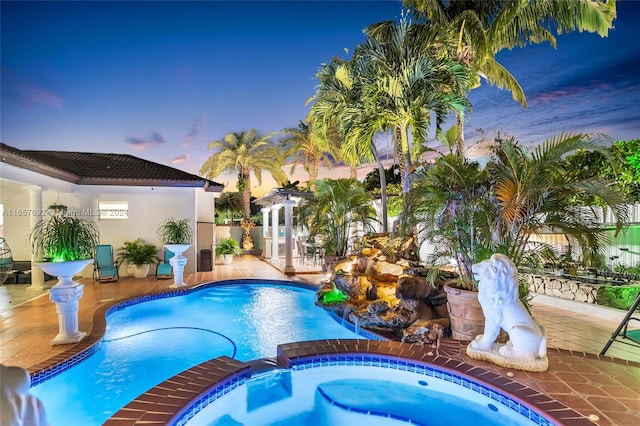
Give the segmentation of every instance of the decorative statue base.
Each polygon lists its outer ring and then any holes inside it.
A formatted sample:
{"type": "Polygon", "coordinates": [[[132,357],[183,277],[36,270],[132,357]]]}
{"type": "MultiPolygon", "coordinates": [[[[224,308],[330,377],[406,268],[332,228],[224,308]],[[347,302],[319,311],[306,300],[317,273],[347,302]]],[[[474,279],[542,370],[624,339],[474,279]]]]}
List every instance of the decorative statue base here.
{"type": "Polygon", "coordinates": [[[84,285],[76,283],[76,285],[60,287],[54,286],[49,290],[50,296],[50,300],[56,304],[56,310],[58,315],[59,329],[59,333],[52,341],[52,345],[56,345],[76,343],[82,340],[88,333],[79,330],[78,318],[79,300],[83,294],[83,289],[84,285]]]}
{"type": "Polygon", "coordinates": [[[50,296],[50,300],[56,304],[56,309],[58,316],[59,333],[52,341],[53,345],[76,343],[82,340],[88,333],[79,330],[78,316],[79,300],[82,297],[84,285],[77,282],[73,281],[73,276],[79,273],[87,266],[93,262],[93,259],[80,260],[61,262],[46,262],[36,263],[37,266],[50,275],[58,277],[59,282],[49,290],[50,296]]]}
{"type": "Polygon", "coordinates": [[[184,272],[184,268],[187,263],[188,259],[181,254],[188,249],[192,244],[166,244],[164,247],[171,251],[175,254],[169,261],[173,269],[174,283],[170,285],[170,288],[181,288],[186,286],[183,280],[184,272]]]}
{"type": "Polygon", "coordinates": [[[515,265],[507,256],[500,254],[495,254],[489,259],[473,265],[473,273],[479,283],[478,298],[485,317],[485,323],[484,334],[478,336],[467,346],[467,356],[476,359],[485,360],[503,367],[536,372],[542,372],[548,370],[548,359],[546,355],[547,345],[546,333],[543,327],[531,317],[519,299],[517,272],[515,265]],[[510,340],[505,344],[494,343],[502,327],[508,333],[510,340]]]}

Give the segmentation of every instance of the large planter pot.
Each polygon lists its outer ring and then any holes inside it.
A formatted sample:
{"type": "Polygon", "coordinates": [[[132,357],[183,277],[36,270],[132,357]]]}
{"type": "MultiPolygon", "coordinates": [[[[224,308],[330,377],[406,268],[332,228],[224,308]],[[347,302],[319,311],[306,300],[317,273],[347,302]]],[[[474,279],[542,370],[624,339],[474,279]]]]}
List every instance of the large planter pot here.
{"type": "Polygon", "coordinates": [[[131,274],[136,278],[144,278],[148,276],[150,268],[150,264],[144,264],[140,266],[133,265],[129,265],[127,269],[130,274],[131,274]]]}
{"type": "Polygon", "coordinates": [[[219,255],[221,262],[224,265],[228,265],[232,263],[233,257],[235,255],[231,254],[222,254],[220,255],[219,255]]]}
{"type": "Polygon", "coordinates": [[[478,300],[478,292],[458,288],[450,284],[443,286],[447,296],[447,306],[450,318],[450,325],[452,332],[452,338],[457,340],[470,341],[474,340],[477,335],[483,334],[485,319],[481,306],[478,300]]]}
{"type": "Polygon", "coordinates": [[[169,287],[174,288],[178,288],[186,286],[183,280],[184,268],[187,262],[187,258],[181,254],[188,249],[192,244],[165,244],[164,247],[169,250],[175,254],[169,261],[169,262],[173,268],[174,276],[174,283],[169,287]]]}
{"type": "Polygon", "coordinates": [[[58,276],[59,282],[49,290],[51,300],[55,303],[58,316],[59,329],[59,333],[52,341],[53,345],[76,343],[80,341],[86,336],[86,332],[79,331],[78,326],[78,316],[79,300],[83,294],[84,285],[73,281],[73,277],[94,261],[92,259],[91,259],[64,262],[47,262],[35,263],[38,267],[48,274],[54,276],[58,276]]]}

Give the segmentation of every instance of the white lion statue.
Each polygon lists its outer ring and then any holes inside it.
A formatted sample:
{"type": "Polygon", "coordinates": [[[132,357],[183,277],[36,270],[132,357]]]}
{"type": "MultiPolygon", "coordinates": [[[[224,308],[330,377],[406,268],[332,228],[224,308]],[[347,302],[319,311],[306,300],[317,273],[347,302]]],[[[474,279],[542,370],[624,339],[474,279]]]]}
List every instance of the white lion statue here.
{"type": "Polygon", "coordinates": [[[517,272],[516,266],[508,257],[502,254],[493,254],[491,258],[473,265],[473,273],[479,284],[478,299],[484,312],[485,320],[484,334],[478,336],[469,345],[470,349],[478,351],[488,351],[497,350],[499,355],[503,357],[533,360],[537,358],[546,358],[547,342],[545,329],[531,317],[519,299],[517,272]],[[510,340],[504,345],[494,344],[501,328],[508,333],[510,340]]]}

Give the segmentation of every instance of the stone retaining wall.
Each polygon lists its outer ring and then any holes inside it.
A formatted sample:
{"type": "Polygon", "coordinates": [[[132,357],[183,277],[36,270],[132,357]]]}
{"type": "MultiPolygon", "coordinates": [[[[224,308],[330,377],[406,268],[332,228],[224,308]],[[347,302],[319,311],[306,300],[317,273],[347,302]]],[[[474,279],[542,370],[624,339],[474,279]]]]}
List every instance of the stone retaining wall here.
{"type": "Polygon", "coordinates": [[[559,276],[547,275],[543,276],[537,275],[528,275],[529,287],[530,293],[546,295],[563,299],[602,305],[625,310],[631,307],[640,289],[639,282],[632,282],[622,285],[593,284],[575,279],[559,276]]]}
{"type": "Polygon", "coordinates": [[[584,283],[576,280],[568,279],[563,277],[528,275],[529,285],[529,289],[531,293],[543,294],[564,299],[590,303],[597,303],[597,289],[601,286],[584,283]]]}

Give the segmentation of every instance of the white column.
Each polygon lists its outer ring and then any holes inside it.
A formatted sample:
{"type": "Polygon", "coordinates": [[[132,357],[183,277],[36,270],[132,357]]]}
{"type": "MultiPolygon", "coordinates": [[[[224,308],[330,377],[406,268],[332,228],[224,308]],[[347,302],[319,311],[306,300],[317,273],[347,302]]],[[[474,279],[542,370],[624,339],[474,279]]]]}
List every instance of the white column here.
{"type": "Polygon", "coordinates": [[[378,233],[382,232],[382,219],[383,221],[382,214],[382,207],[381,202],[380,200],[376,200],[373,202],[373,206],[375,210],[376,214],[376,218],[379,222],[375,225],[376,231],[378,233]]]}
{"type": "Polygon", "coordinates": [[[86,336],[86,332],[79,331],[78,320],[79,299],[83,294],[83,284],[74,283],[72,286],[60,287],[53,287],[49,290],[50,294],[50,300],[55,303],[58,316],[59,332],[52,342],[53,345],[66,344],[79,342],[86,336]]]}
{"type": "Polygon", "coordinates": [[[216,229],[215,210],[216,206],[216,198],[218,197],[214,197],[213,200],[213,211],[212,224],[213,222],[212,229],[212,244],[211,248],[212,252],[212,256],[211,261],[212,271],[216,271],[216,263],[215,259],[216,259],[215,251],[217,242],[216,239],[217,232],[216,229]]]}
{"type": "Polygon", "coordinates": [[[295,269],[293,265],[292,246],[292,209],[296,202],[292,200],[285,200],[283,204],[285,208],[285,266],[284,273],[287,275],[295,275],[295,269]]]}
{"type": "Polygon", "coordinates": [[[262,220],[263,226],[263,238],[264,238],[268,237],[269,233],[268,232],[268,223],[270,207],[262,207],[261,211],[263,215],[263,222],[262,220]]]}
{"type": "MultiPolygon", "coordinates": [[[[42,212],[42,187],[33,185],[22,187],[29,192],[29,208],[32,213],[30,217],[30,225],[31,229],[42,219],[42,215],[36,214],[42,212]]],[[[35,262],[42,259],[36,259],[34,253],[31,253],[31,286],[27,287],[30,289],[41,291],[45,289],[44,276],[44,272],[39,267],[35,266],[35,262]]]]}
{"type": "Polygon", "coordinates": [[[276,204],[271,207],[272,213],[272,230],[271,234],[272,238],[272,252],[271,261],[276,262],[274,261],[279,261],[278,244],[279,235],[278,228],[278,211],[282,205],[276,204]]]}

